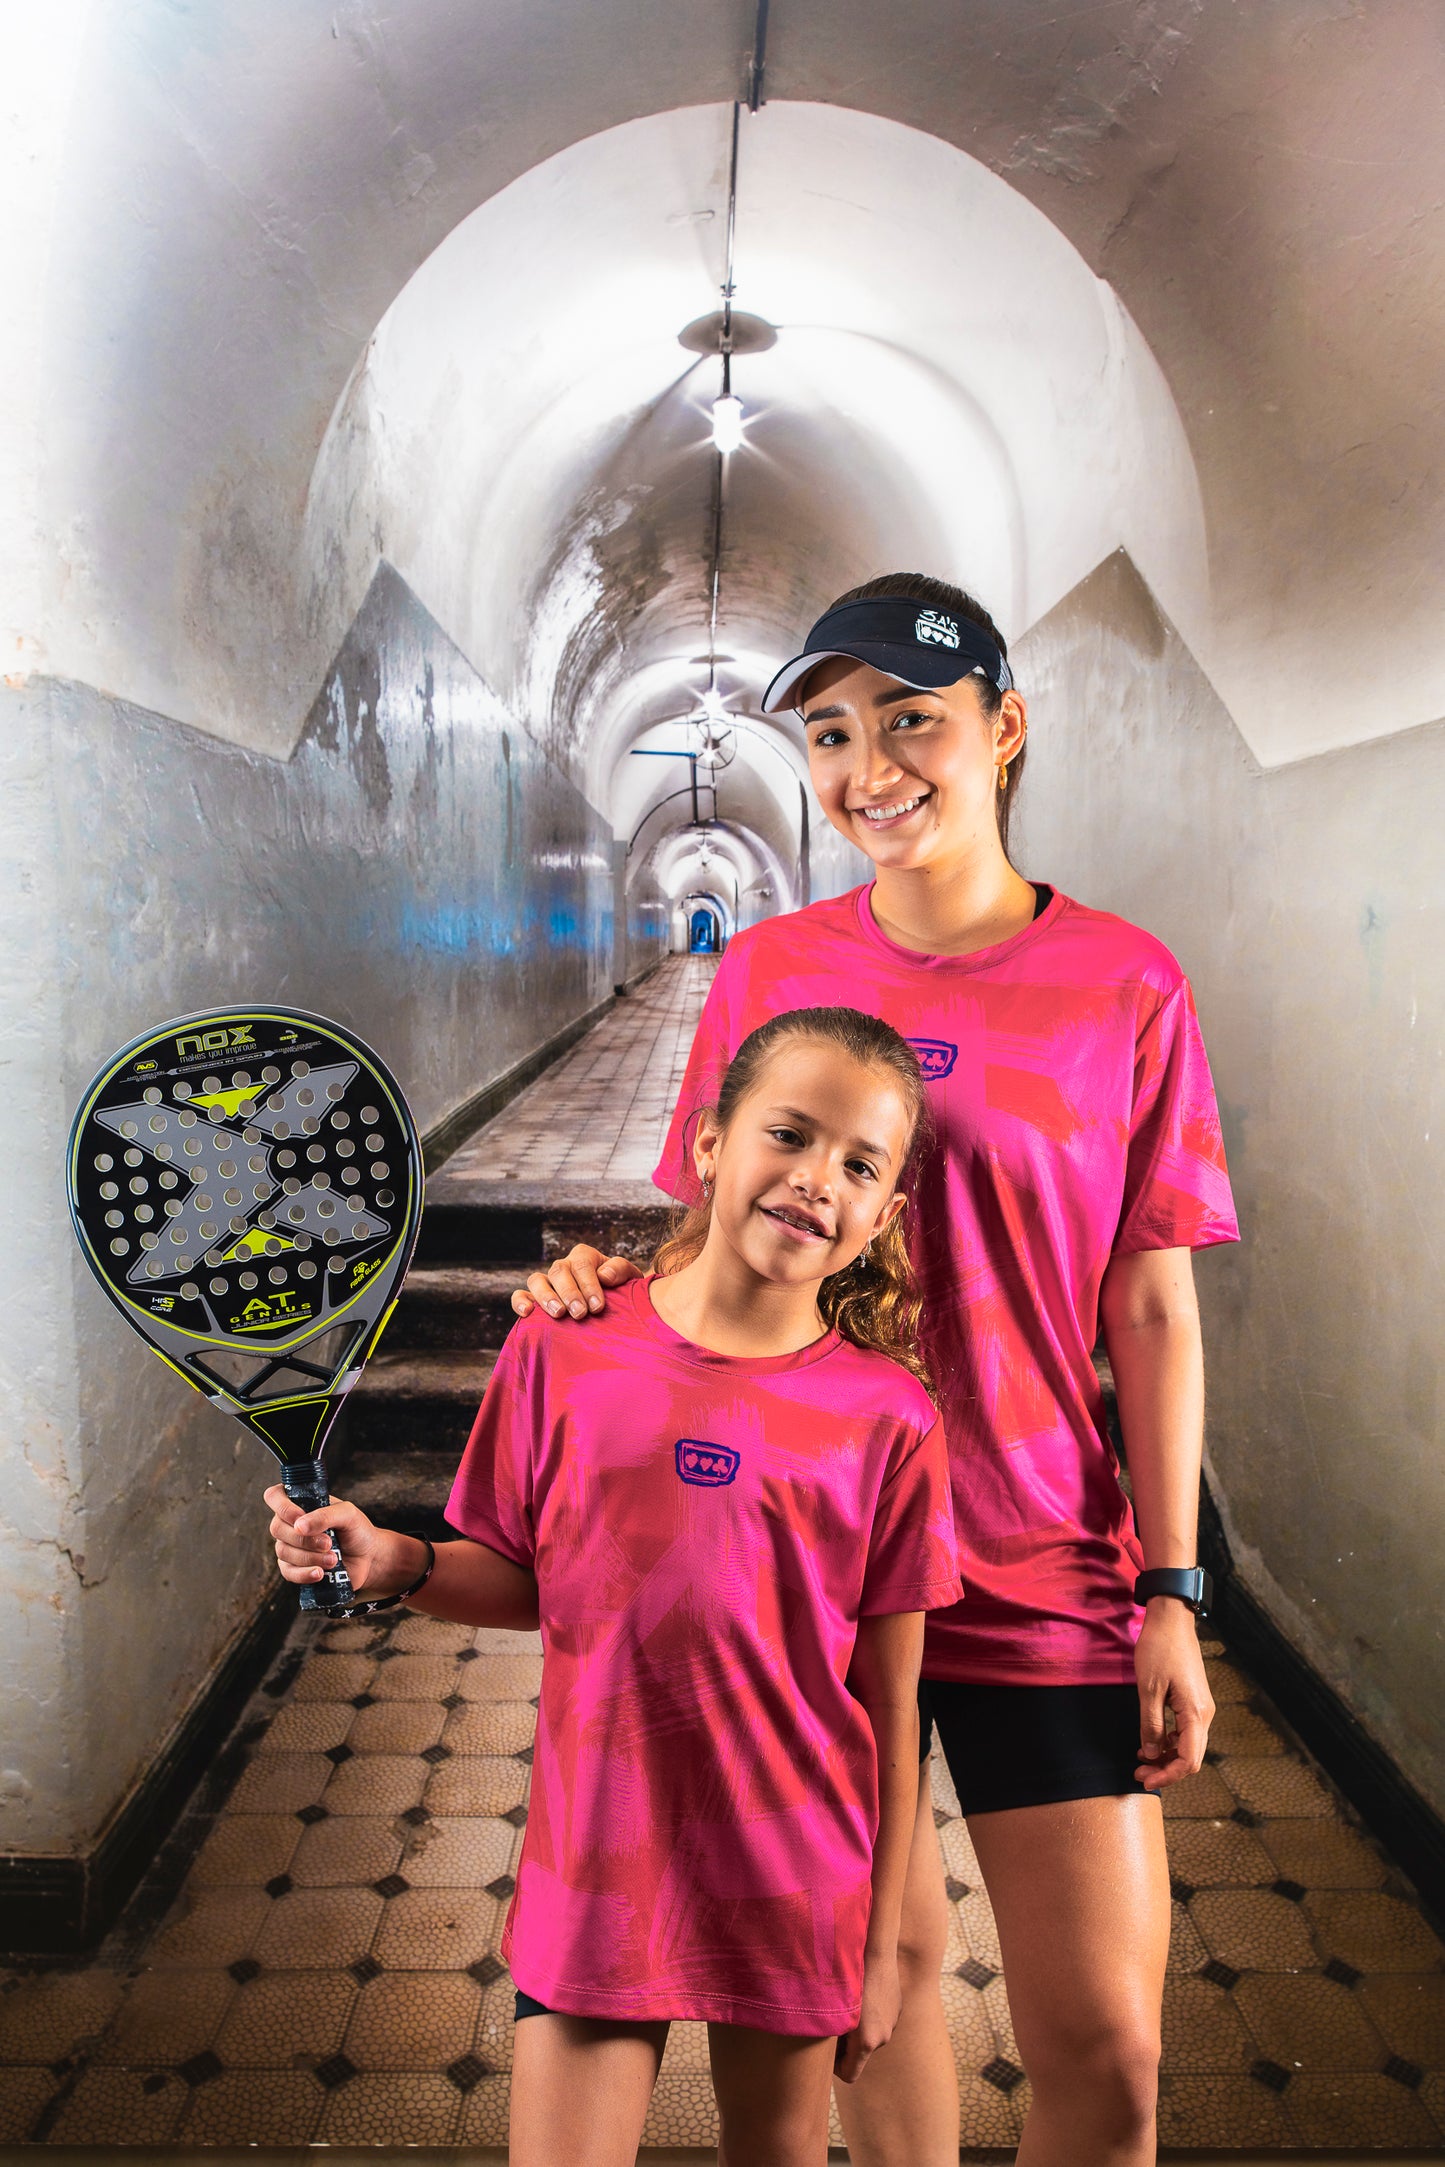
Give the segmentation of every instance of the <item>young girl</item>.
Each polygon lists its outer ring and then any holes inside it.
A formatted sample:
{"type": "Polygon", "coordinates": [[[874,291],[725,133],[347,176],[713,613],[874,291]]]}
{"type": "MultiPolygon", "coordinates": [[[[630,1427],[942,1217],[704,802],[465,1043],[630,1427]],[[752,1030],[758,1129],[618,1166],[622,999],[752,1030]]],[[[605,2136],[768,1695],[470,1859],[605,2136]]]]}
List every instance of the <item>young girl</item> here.
{"type": "MultiPolygon", "coordinates": [[[[996,625],[975,600],[939,580],[891,574],[838,598],[770,687],[763,706],[799,712],[815,791],[829,820],[874,861],[869,886],[758,925],[732,940],[711,991],[656,1181],[686,1197],[685,1125],[736,1045],[761,1017],[845,983],[857,1005],[887,1018],[921,1053],[938,1135],[913,1233],[927,1350],[948,1434],[966,1601],[928,1621],[922,1734],[938,1729],[994,1908],[1019,2053],[1033,2086],[1019,2167],[1143,2167],[1154,2158],[1155,2093],[1171,1895],[1157,1793],[1199,1768],[1213,1710],[1191,1613],[1202,1424],[1202,1361],[1189,1251],[1237,1237],[1211,1082],[1188,985],[1175,959],[1145,932],[1021,877],[1006,856],[1007,823],[1024,763],[1027,717],[996,625]],[[1112,1362],[1132,1479],[1134,1514],[1120,1487],[1091,1354],[1101,1325],[1112,1362]]],[[[855,2167],[942,2167],[958,2158],[958,2091],[939,1989],[948,1908],[924,1769],[901,1933],[904,2009],[891,2041],[839,2106],[855,2167]]],[[[579,1318],[603,1310],[632,1267],[581,1247],[513,1302],[579,1318]]]]}
{"type": "Polygon", "coordinates": [[[656,1276],[632,1281],[593,1332],[558,1336],[539,1321],[512,1332],[478,1415],[447,1509],[466,1539],[435,1548],[375,1526],[344,1502],[301,1517],[278,1486],[266,1492],[281,1572],[297,1583],[319,1577],[332,1528],[355,1588],[452,1620],[543,1630],[544,1662],[529,1820],[503,1947],[520,1991],[511,2106],[513,2167],[618,2167],[634,2158],[671,2017],[707,2019],[724,2160],[734,2167],[814,2167],[825,2159],[830,2077],[854,2079],[899,2012],[896,1942],[917,1787],[916,1687],[925,1611],[956,1602],[959,1589],[944,1443],[910,1343],[916,1315],[899,1218],[923,1089],[916,1057],[887,1025],[844,1008],[777,1015],[738,1046],[691,1146],[700,1201],[659,1255],[656,1276]]]}

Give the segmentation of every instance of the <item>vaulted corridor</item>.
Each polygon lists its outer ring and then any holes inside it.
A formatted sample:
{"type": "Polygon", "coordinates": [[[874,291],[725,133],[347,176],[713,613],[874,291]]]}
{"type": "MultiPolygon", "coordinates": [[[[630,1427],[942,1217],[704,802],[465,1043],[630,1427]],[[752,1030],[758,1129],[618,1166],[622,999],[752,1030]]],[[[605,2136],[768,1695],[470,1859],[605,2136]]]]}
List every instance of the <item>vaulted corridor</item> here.
{"type": "MultiPolygon", "coordinates": [[[[0,2143],[496,2145],[509,2055],[498,1901],[525,1818],[536,1655],[415,1619],[322,1630],[295,1621],[256,1533],[259,1452],[126,1334],[78,1259],[59,1172],[78,1096],[110,1050],[166,1018],[226,1001],[295,1004],[360,1033],[397,1073],[424,1137],[429,1197],[415,1266],[336,1447],[358,1501],[430,1529],[505,1332],[515,1275],[587,1236],[641,1260],[664,1225],[651,1171],[709,983],[739,933],[852,890],[870,866],[822,810],[797,716],[762,712],[763,689],[834,596],[885,570],[923,570],[968,586],[1002,627],[1030,734],[1007,848],[1018,872],[1163,941],[1197,998],[1243,1238],[1196,1261],[1209,1382],[1200,1553],[1214,1574],[1215,1760],[1169,1803],[1175,1906],[1163,2125],[1169,2147],[1440,2149],[1445,2131],[1445,1770],[1438,1563],[1445,1534],[1441,1317],[1445,1022],[1442,275],[1445,270],[1445,44],[1433,0],[978,0],[738,0],[233,0],[200,9],[60,0],[5,25],[0,183],[14,253],[0,452],[0,1027],[9,1238],[0,1265],[0,2143]],[[278,2049],[274,2012],[304,1973],[306,2010],[278,2049]]],[[[981,1882],[938,1759],[940,1836],[955,1891],[946,1987],[969,2147],[1008,2155],[1025,2101],[981,1882]]],[[[704,2068],[691,2030],[671,2048],[648,2144],[708,2143],[704,2068]]]]}

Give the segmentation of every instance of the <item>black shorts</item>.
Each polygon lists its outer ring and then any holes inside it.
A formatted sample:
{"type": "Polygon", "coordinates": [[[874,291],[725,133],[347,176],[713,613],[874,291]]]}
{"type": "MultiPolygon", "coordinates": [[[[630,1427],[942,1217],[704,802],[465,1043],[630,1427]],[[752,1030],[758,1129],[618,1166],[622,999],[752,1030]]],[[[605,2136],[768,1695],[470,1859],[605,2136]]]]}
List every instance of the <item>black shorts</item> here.
{"type": "Polygon", "coordinates": [[[924,1680],[919,1685],[920,1761],[927,1758],[935,1728],[965,1816],[1026,1806],[1141,1792],[1133,1774],[1139,1760],[1141,1704],[1134,1685],[1064,1686],[1009,1686],[924,1680]]]}

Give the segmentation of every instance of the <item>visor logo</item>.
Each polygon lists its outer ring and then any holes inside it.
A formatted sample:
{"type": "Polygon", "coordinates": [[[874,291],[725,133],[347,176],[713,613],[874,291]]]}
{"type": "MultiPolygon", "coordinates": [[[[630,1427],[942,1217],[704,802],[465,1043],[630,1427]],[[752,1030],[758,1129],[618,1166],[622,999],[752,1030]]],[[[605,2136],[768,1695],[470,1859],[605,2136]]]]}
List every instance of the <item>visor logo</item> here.
{"type": "Polygon", "coordinates": [[[914,1038],[907,1041],[918,1057],[923,1075],[926,1081],[939,1080],[951,1073],[957,1058],[957,1047],[949,1042],[920,1038],[914,1038]]]}
{"type": "Polygon", "coordinates": [[[918,616],[915,626],[915,636],[920,643],[937,645],[956,650],[960,645],[958,626],[953,619],[936,611],[925,609],[918,616]]]}
{"type": "Polygon", "coordinates": [[[730,1485],[734,1480],[740,1464],[740,1455],[733,1449],[699,1440],[679,1439],[675,1446],[676,1473],[684,1483],[701,1487],[720,1487],[730,1485]]]}

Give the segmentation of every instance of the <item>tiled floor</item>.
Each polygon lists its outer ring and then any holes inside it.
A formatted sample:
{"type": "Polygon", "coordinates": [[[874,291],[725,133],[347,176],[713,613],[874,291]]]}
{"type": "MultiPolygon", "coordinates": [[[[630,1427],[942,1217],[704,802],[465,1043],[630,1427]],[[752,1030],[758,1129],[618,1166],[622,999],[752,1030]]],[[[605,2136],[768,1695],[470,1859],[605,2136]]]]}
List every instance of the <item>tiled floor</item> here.
{"type": "MultiPolygon", "coordinates": [[[[504,2142],[511,2033],[511,1985],[496,1951],[525,1821],[540,1657],[538,1639],[409,1619],[318,1628],[303,1622],[247,1717],[247,1760],[232,1793],[208,1827],[179,1898],[140,1947],[120,1934],[94,1964],[0,1978],[0,2143],[497,2145],[504,2142]]],[[[1167,1828],[1176,1894],[1160,2139],[1172,2146],[1438,2148],[1445,2130],[1445,1951],[1390,1868],[1215,1646],[1209,1663],[1220,1710],[1215,1761],[1170,1799],[1167,1828]]],[[[944,1987],[963,2093],[962,2143],[1004,2149],[1016,2141],[1028,2089],[1014,2047],[993,1919],[945,1770],[935,1757],[936,1822],[954,1910],[944,1987]]],[[[675,2026],[646,2132],[650,2145],[704,2145],[714,2133],[703,2027],[675,2026]]]]}
{"type": "MultiPolygon", "coordinates": [[[[197,1850],[178,1895],[152,1919],[144,1898],[91,1964],[0,1972],[0,2144],[500,2146],[505,2138],[512,1988],[496,1950],[525,1824],[540,1656],[538,1639],[405,1619],[319,1627],[303,1620],[241,1724],[241,1772],[220,1809],[191,1823],[197,1850]]],[[[1445,1953],[1404,1884],[1217,1642],[1205,1645],[1219,1709],[1209,1763],[1165,1807],[1176,1900],[1166,2018],[1161,2142],[1259,2155],[1291,2146],[1438,2151],[1445,2136],[1445,1953]]],[[[442,1177],[578,1185],[646,1182],[711,966],[688,962],[666,968],[500,1118],[442,1177]]],[[[953,1907],[944,1989],[962,2087],[962,2144],[1005,2153],[1016,2141],[1028,2092],[1013,2040],[993,1918],[945,1770],[934,1758],[936,1821],[953,1907]]],[[[715,2134],[702,2026],[675,2026],[646,2132],[650,2147],[706,2145],[715,2134]]]]}
{"type": "Polygon", "coordinates": [[[655,1202],[651,1179],[682,1078],[695,1027],[717,966],[716,957],[673,957],[609,1013],[595,1029],[452,1157],[429,1189],[439,1199],[454,1190],[507,1181],[548,1190],[641,1185],[655,1202]]]}

